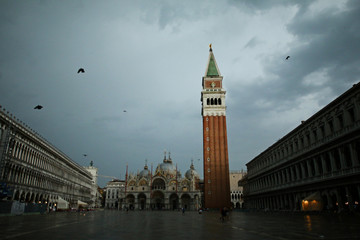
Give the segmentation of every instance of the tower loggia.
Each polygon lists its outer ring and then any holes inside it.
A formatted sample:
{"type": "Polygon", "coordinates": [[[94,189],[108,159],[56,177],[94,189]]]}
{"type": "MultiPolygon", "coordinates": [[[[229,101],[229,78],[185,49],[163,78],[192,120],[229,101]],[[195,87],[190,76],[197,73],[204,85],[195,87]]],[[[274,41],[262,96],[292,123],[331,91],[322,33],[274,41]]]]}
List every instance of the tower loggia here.
{"type": "Polygon", "coordinates": [[[225,96],[226,92],[222,84],[223,77],[221,75],[214,56],[212,49],[210,44],[209,56],[207,65],[205,75],[202,79],[202,87],[201,96],[202,108],[203,130],[203,152],[204,174],[204,203],[206,208],[214,208],[231,207],[230,196],[229,167],[226,121],[226,113],[225,96]]]}

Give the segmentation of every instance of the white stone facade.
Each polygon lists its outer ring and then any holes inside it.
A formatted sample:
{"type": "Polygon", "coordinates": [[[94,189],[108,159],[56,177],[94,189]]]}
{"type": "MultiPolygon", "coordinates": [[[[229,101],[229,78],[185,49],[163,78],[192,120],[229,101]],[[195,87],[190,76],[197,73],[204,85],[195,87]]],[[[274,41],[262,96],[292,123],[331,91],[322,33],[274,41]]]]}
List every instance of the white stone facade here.
{"type": "Polygon", "coordinates": [[[107,184],[105,188],[106,193],[105,202],[105,208],[110,209],[119,209],[120,207],[119,202],[120,204],[120,200],[124,198],[125,188],[125,181],[123,180],[114,179],[107,184]]]}
{"type": "Polygon", "coordinates": [[[232,206],[234,209],[238,209],[243,208],[244,201],[243,192],[243,186],[240,184],[239,183],[244,176],[246,175],[246,172],[242,170],[240,171],[230,171],[230,194],[232,206]]]}
{"type": "Polygon", "coordinates": [[[226,112],[225,97],[226,91],[223,89],[204,89],[201,93],[203,108],[203,116],[226,116],[226,112]]]}
{"type": "Polygon", "coordinates": [[[92,207],[99,207],[100,205],[98,204],[99,200],[98,186],[97,183],[98,170],[97,168],[93,166],[93,163],[92,160],[90,166],[84,167],[91,175],[92,177],[92,182],[91,180],[92,185],[91,190],[91,198],[92,196],[90,203],[89,201],[89,206],[92,207]]]}

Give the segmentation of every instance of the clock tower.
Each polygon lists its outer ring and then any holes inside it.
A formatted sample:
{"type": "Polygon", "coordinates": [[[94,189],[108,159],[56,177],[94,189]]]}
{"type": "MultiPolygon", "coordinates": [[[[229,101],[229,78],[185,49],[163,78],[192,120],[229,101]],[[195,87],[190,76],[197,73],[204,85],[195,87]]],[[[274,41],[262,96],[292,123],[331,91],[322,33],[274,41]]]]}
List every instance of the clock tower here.
{"type": "Polygon", "coordinates": [[[227,139],[226,120],[226,113],[225,96],[226,92],[223,88],[222,83],[223,78],[221,75],[218,67],[210,44],[209,56],[205,75],[202,79],[202,87],[201,96],[202,108],[203,130],[203,149],[204,183],[204,198],[205,208],[216,208],[231,207],[230,192],[229,168],[227,139]]]}

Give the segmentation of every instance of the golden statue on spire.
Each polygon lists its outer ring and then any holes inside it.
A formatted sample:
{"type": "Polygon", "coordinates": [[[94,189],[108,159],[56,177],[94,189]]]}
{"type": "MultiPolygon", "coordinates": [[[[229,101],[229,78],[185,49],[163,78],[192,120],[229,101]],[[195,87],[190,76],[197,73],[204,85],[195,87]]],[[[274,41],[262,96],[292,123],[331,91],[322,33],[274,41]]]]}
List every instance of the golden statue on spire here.
{"type": "Polygon", "coordinates": [[[209,46],[210,50],[212,48],[212,44],[210,42],[209,46]]]}

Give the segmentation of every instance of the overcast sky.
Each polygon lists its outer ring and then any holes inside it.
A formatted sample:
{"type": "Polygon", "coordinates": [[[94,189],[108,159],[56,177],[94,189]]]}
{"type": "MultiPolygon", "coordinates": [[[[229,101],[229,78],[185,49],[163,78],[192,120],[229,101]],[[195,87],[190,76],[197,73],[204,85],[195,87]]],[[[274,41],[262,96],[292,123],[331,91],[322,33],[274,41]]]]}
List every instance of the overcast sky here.
{"type": "MultiPolygon", "coordinates": [[[[124,179],[127,162],[132,173],[142,170],[146,160],[155,167],[162,162],[164,149],[171,152],[171,156],[183,175],[193,160],[198,173],[203,177],[202,148],[201,83],[205,72],[211,43],[218,66],[223,77],[223,85],[226,90],[227,123],[230,170],[246,169],[245,164],[353,85],[360,80],[360,1],[325,0],[321,1],[249,1],[222,0],[206,1],[150,1],[146,0],[112,1],[69,0],[65,1],[28,1],[0,0],[0,104],[75,161],[82,165],[88,165],[92,159],[100,174],[124,179]],[[80,66],[85,69],[85,74],[76,74],[80,66]],[[39,104],[45,106],[41,111],[32,109],[39,104]]],[[[111,179],[99,178],[100,187],[111,179]]]]}

